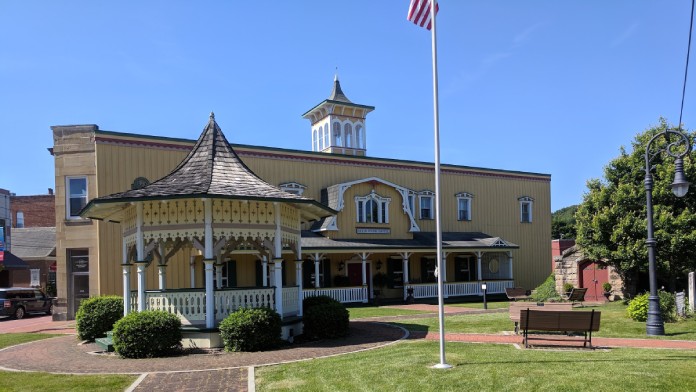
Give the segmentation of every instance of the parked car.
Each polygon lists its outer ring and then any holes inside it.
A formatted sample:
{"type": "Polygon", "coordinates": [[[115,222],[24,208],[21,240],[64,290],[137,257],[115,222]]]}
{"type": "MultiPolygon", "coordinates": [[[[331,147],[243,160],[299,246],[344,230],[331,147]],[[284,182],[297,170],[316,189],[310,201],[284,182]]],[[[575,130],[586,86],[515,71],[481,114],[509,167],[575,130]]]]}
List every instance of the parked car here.
{"type": "Polygon", "coordinates": [[[53,314],[53,305],[54,299],[47,296],[42,290],[31,288],[11,287],[13,288],[0,288],[0,316],[11,316],[17,319],[22,319],[26,314],[33,313],[53,314]]]}

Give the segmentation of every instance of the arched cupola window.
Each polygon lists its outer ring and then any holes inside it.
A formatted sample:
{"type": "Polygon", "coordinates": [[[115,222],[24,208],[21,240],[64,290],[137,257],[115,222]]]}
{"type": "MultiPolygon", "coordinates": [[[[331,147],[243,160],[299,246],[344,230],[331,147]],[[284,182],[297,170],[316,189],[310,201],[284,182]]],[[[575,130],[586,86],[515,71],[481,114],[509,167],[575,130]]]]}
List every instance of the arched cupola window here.
{"type": "Polygon", "coordinates": [[[313,151],[319,151],[319,131],[318,129],[314,129],[313,131],[312,138],[312,147],[313,151]]]}
{"type": "Polygon", "coordinates": [[[353,134],[352,126],[350,123],[346,123],[344,126],[345,140],[345,147],[354,147],[352,146],[353,134]]]}
{"type": "Polygon", "coordinates": [[[364,149],[365,149],[364,142],[364,134],[362,125],[358,124],[355,128],[355,137],[356,141],[355,144],[355,148],[364,149]]]}
{"type": "MultiPolygon", "coordinates": [[[[332,125],[332,133],[334,136],[335,139],[336,137],[337,134],[338,136],[338,140],[340,140],[341,128],[341,126],[339,122],[334,122],[332,125]]],[[[335,142],[334,145],[336,145],[335,142]]]]}

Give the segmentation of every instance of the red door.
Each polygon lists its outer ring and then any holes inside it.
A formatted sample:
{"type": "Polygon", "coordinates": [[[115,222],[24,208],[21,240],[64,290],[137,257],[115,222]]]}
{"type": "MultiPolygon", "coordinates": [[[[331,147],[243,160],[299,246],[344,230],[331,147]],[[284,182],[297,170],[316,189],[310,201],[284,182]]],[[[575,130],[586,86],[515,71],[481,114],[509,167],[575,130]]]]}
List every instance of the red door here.
{"type": "MultiPolygon", "coordinates": [[[[349,282],[350,286],[362,286],[362,263],[349,263],[348,266],[348,274],[349,282]]],[[[370,275],[369,270],[370,272],[370,263],[366,263],[366,277],[368,289],[368,292],[370,292],[371,282],[370,275]]]]}
{"type": "Polygon", "coordinates": [[[608,282],[608,270],[604,267],[595,262],[589,261],[580,265],[579,271],[581,276],[580,277],[581,287],[588,289],[585,296],[585,300],[590,301],[604,301],[605,299],[603,292],[602,285],[604,282],[608,282]]]}

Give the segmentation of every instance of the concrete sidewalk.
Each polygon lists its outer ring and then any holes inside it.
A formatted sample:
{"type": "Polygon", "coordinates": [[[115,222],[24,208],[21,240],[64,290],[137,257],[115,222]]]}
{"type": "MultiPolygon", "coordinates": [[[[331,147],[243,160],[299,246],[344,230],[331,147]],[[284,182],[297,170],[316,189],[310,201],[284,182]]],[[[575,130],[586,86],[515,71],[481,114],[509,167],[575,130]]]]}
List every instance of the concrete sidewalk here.
{"type": "Polygon", "coordinates": [[[35,316],[27,315],[25,318],[18,320],[8,317],[0,318],[0,334],[5,333],[42,333],[65,334],[76,334],[74,320],[68,321],[53,321],[51,315],[35,316]]]}

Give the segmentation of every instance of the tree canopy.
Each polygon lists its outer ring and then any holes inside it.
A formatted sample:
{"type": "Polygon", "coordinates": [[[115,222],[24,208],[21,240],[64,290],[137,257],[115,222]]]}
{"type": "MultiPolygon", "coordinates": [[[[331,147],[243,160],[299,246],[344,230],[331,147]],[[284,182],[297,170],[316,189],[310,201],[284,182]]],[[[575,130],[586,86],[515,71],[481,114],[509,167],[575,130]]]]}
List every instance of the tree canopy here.
{"type": "Polygon", "coordinates": [[[576,221],[575,214],[578,208],[578,205],[572,205],[558,210],[552,213],[552,239],[576,239],[576,221]]]}
{"type": "MultiPolygon", "coordinates": [[[[646,194],[644,186],[645,148],[651,138],[670,127],[664,119],[660,119],[660,124],[637,135],[632,143],[632,150],[628,153],[623,146],[619,155],[605,167],[603,180],[591,179],[587,184],[588,189],[576,214],[577,224],[577,242],[589,257],[603,260],[616,267],[629,286],[639,274],[648,271],[647,248],[645,242],[647,237],[646,194]]],[[[696,190],[691,189],[684,198],[678,198],[672,194],[670,186],[674,178],[674,158],[663,151],[652,158],[654,222],[654,234],[656,241],[656,258],[658,285],[667,285],[671,290],[675,290],[676,280],[685,276],[687,272],[696,269],[696,190]]],[[[690,155],[684,158],[684,168],[687,179],[696,182],[696,168],[690,155]]],[[[652,143],[651,154],[666,147],[669,142],[661,136],[652,143]]],[[[695,134],[686,132],[691,141],[695,134]]]]}

